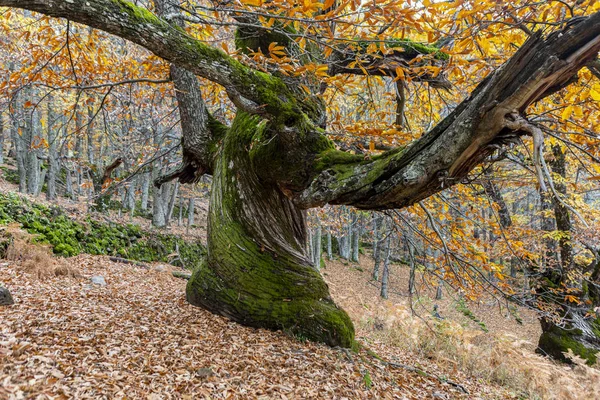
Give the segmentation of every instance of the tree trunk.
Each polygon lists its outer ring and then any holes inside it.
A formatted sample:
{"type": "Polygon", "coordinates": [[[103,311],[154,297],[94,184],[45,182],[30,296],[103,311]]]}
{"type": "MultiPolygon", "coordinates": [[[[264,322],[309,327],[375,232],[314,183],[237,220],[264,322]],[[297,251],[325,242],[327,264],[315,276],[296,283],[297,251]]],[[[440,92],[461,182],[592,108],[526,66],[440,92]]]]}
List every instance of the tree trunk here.
{"type": "Polygon", "coordinates": [[[194,225],[194,207],[195,199],[194,197],[190,197],[189,201],[188,212],[188,219],[187,226],[190,227],[193,225],[194,225]]]}
{"type": "Polygon", "coordinates": [[[352,261],[359,262],[359,255],[360,239],[362,228],[361,223],[363,218],[354,214],[353,219],[353,225],[352,248],[352,261]]]}
{"type": "Polygon", "coordinates": [[[148,207],[149,190],[151,177],[149,172],[147,172],[143,174],[141,189],[141,205],[140,207],[142,211],[147,211],[148,207]]]}
{"type": "Polygon", "coordinates": [[[372,279],[378,282],[379,278],[379,272],[382,255],[385,257],[383,253],[386,248],[382,248],[386,235],[389,236],[389,234],[386,230],[386,224],[387,220],[385,218],[381,218],[379,226],[376,235],[376,239],[375,239],[377,243],[376,247],[376,251],[374,255],[374,266],[372,274],[372,279]]]}
{"type": "Polygon", "coordinates": [[[58,133],[55,124],[59,116],[54,111],[54,105],[52,93],[47,95],[47,130],[48,152],[48,176],[46,196],[46,200],[55,200],[57,196],[56,181],[59,168],[57,149],[58,133]]]}
{"type": "Polygon", "coordinates": [[[4,123],[4,115],[2,111],[0,109],[0,164],[4,164],[4,147],[5,139],[4,134],[5,130],[4,123]]]}
{"type": "Polygon", "coordinates": [[[153,186],[152,191],[153,202],[152,205],[152,224],[154,227],[161,228],[166,226],[166,222],[165,217],[166,216],[162,193],[163,187],[159,188],[153,186]]]}
{"type": "Polygon", "coordinates": [[[384,257],[382,279],[380,296],[385,299],[389,298],[388,297],[389,275],[389,265],[391,250],[391,236],[392,235],[388,234],[384,245],[385,249],[384,250],[385,252],[384,257]]]}
{"type": "Polygon", "coordinates": [[[329,226],[327,230],[327,252],[328,260],[332,260],[333,259],[332,246],[332,242],[331,227],[329,226]]]}
{"type": "Polygon", "coordinates": [[[326,284],[306,253],[306,224],[304,212],[296,207],[277,187],[263,182],[255,173],[247,150],[258,124],[257,119],[239,112],[223,144],[215,165],[208,222],[208,258],[193,274],[187,285],[187,298],[190,303],[201,306],[246,325],[280,330],[335,346],[349,347],[353,343],[354,329],[349,316],[332,301],[326,284]]]}
{"type": "Polygon", "coordinates": [[[183,224],[183,211],[184,205],[183,201],[184,199],[183,194],[180,194],[179,197],[179,201],[178,220],[177,225],[180,226],[183,224]]]}
{"type": "Polygon", "coordinates": [[[322,229],[321,222],[322,221],[318,220],[318,224],[316,230],[315,240],[314,253],[314,259],[313,257],[314,264],[317,269],[320,269],[321,265],[322,247],[322,229]]]}
{"type": "MultiPolygon", "coordinates": [[[[547,264],[541,278],[539,291],[552,299],[552,289],[561,289],[565,288],[572,291],[571,293],[582,299],[587,298],[589,304],[564,301],[560,307],[561,324],[557,324],[553,319],[544,317],[540,319],[542,330],[538,345],[538,352],[550,355],[555,358],[564,361],[570,362],[563,354],[570,349],[575,354],[585,359],[588,364],[592,365],[596,363],[600,349],[600,316],[595,318],[590,315],[590,311],[600,306],[600,287],[593,277],[577,287],[573,287],[569,277],[574,268],[573,251],[571,242],[572,226],[568,209],[564,203],[553,196],[552,203],[556,224],[556,229],[562,233],[558,242],[559,252],[554,251],[555,247],[554,240],[547,252],[547,264]]],[[[550,164],[552,172],[560,176],[562,180],[555,180],[555,188],[559,195],[566,196],[567,188],[565,183],[566,173],[566,160],[564,151],[556,144],[552,148],[554,157],[550,164]]]]}

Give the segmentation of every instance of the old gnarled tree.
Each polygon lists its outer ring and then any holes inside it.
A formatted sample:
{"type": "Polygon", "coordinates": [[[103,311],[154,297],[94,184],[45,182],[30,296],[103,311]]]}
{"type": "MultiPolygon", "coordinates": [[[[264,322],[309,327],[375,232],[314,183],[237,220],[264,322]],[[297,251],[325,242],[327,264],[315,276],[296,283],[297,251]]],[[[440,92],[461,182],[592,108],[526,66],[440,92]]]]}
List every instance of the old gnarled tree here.
{"type": "MultiPolygon", "coordinates": [[[[199,124],[184,130],[184,165],[171,175],[190,182],[205,172],[214,176],[209,216],[208,258],[197,266],[187,288],[187,297],[190,302],[250,326],[282,329],[335,346],[352,346],[355,330],[347,314],[335,305],[323,280],[306,255],[306,231],[304,210],[326,204],[347,204],[363,209],[380,210],[405,207],[459,182],[473,168],[498,148],[520,136],[531,134],[526,118],[527,107],[571,83],[581,68],[596,57],[600,48],[600,13],[578,19],[546,37],[534,32],[511,59],[480,83],[470,96],[436,126],[406,148],[398,148],[369,159],[337,150],[325,134],[326,122],[325,106],[319,96],[322,87],[306,76],[288,77],[276,72],[269,73],[252,69],[221,51],[189,36],[174,19],[162,19],[145,9],[122,0],[0,0],[0,6],[18,7],[89,25],[137,43],[172,63],[174,79],[187,79],[181,68],[221,85],[237,108],[237,114],[230,128],[217,122],[203,107],[199,124]]],[[[399,40],[395,45],[401,50],[365,61],[360,69],[352,62],[356,48],[338,48],[330,58],[329,74],[354,74],[393,75],[396,64],[427,54],[430,62],[442,64],[445,57],[434,48],[399,40]]],[[[258,50],[276,41],[293,52],[294,42],[261,27],[251,14],[233,14],[239,23],[236,44],[241,51],[258,50]]],[[[442,76],[421,75],[416,78],[444,88],[448,85],[442,76]]]]}

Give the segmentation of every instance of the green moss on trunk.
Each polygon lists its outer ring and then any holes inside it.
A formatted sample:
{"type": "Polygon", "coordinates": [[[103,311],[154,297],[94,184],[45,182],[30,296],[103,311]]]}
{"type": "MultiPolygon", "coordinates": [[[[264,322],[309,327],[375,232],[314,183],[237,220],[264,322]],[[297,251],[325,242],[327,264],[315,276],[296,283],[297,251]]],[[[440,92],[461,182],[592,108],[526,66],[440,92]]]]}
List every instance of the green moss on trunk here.
{"type": "Polygon", "coordinates": [[[354,328],[347,314],[335,305],[329,294],[328,288],[316,268],[312,266],[306,251],[306,229],[304,215],[281,191],[278,186],[266,182],[255,173],[251,159],[251,145],[262,133],[258,119],[241,113],[236,118],[216,161],[209,218],[209,247],[207,260],[195,269],[187,288],[187,301],[249,326],[283,330],[297,336],[337,346],[351,347],[354,339],[354,328]]]}

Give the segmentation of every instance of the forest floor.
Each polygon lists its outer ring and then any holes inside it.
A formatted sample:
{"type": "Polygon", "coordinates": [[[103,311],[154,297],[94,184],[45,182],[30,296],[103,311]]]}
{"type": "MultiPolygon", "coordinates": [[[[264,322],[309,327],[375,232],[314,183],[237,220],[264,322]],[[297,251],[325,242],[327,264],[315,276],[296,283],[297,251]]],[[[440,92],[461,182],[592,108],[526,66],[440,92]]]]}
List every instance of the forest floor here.
{"type": "Polygon", "coordinates": [[[296,339],[283,333],[244,327],[185,303],[185,281],[172,276],[173,266],[155,265],[148,269],[110,261],[108,257],[80,255],[48,262],[68,267],[69,275],[44,274],[44,265],[38,265],[33,275],[20,260],[0,261],[0,284],[10,289],[16,303],[11,306],[0,306],[0,399],[93,398],[167,399],[174,398],[237,399],[364,399],[504,399],[515,398],[590,399],[600,393],[600,372],[577,363],[574,368],[553,363],[533,353],[539,331],[534,316],[522,310],[523,326],[491,309],[499,309],[490,303],[471,309],[485,323],[490,333],[484,332],[458,312],[450,295],[437,303],[444,320],[440,321],[429,316],[433,301],[423,294],[419,302],[420,316],[413,316],[405,295],[408,270],[402,265],[392,265],[389,300],[379,298],[379,288],[370,281],[371,258],[365,255],[359,264],[337,261],[328,262],[323,274],[337,303],[347,310],[355,323],[360,350],[356,353],[296,339]],[[107,285],[92,285],[91,276],[103,276],[107,285]]]}

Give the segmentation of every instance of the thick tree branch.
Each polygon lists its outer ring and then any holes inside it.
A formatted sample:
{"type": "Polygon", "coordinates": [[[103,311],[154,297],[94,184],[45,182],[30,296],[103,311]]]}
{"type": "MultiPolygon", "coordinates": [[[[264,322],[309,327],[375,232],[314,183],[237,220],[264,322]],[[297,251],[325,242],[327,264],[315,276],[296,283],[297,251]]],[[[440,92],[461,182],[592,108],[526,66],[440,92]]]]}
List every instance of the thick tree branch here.
{"type": "MultiPolygon", "coordinates": [[[[177,100],[182,132],[182,149],[183,157],[182,164],[176,172],[155,180],[155,185],[159,186],[168,181],[177,177],[181,183],[196,183],[205,172],[212,173],[212,161],[214,157],[214,151],[216,146],[212,146],[216,136],[220,136],[220,129],[210,129],[214,119],[209,113],[205,104],[197,77],[191,72],[172,63],[170,69],[170,74],[173,81],[177,100]]],[[[179,9],[179,0],[155,0],[156,12],[161,16],[171,15],[170,23],[182,29],[186,28],[179,9]]]]}
{"type": "Polygon", "coordinates": [[[454,111],[432,130],[405,150],[397,149],[374,159],[368,160],[332,150],[323,151],[315,160],[315,177],[307,188],[294,194],[294,200],[298,206],[306,208],[327,204],[348,204],[367,209],[401,208],[412,204],[462,180],[470,170],[504,143],[525,132],[510,130],[514,115],[523,115],[529,105],[544,98],[569,84],[577,76],[577,71],[597,56],[600,46],[600,12],[585,18],[581,18],[560,32],[555,32],[544,39],[539,32],[532,36],[511,59],[484,80],[454,111]]]}
{"type": "Polygon", "coordinates": [[[408,40],[389,39],[378,41],[361,41],[336,49],[329,62],[329,75],[342,74],[367,75],[393,77],[397,76],[397,69],[402,69],[411,80],[428,82],[432,87],[450,89],[452,85],[447,79],[442,70],[450,57],[435,47],[422,44],[408,40]],[[384,54],[380,52],[371,55],[367,50],[370,45],[384,46],[390,50],[384,54]]]}

